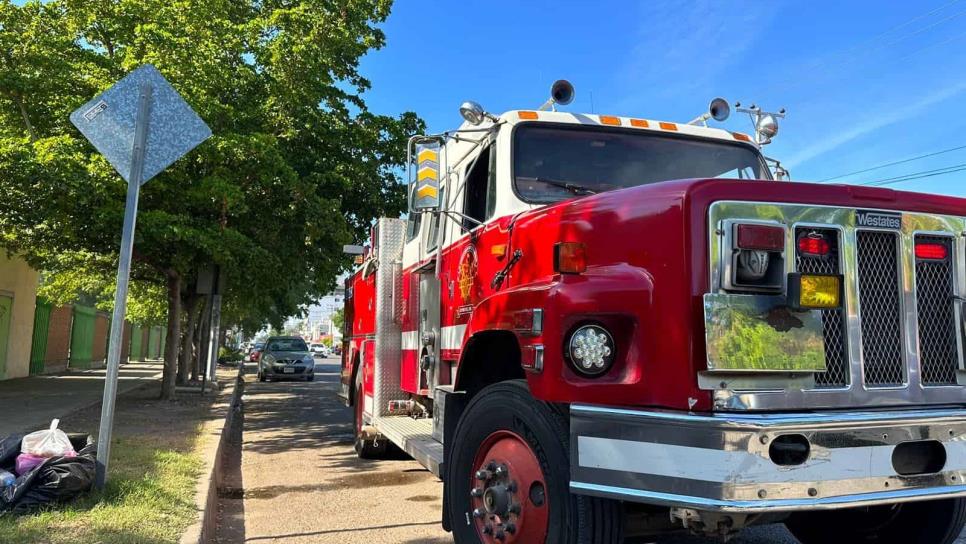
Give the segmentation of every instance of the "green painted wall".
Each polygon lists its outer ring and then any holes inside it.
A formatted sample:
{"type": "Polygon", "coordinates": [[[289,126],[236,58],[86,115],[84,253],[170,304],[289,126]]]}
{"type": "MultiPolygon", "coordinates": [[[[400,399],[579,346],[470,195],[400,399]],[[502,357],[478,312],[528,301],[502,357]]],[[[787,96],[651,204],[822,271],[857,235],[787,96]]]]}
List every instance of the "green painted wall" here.
{"type": "Polygon", "coordinates": [[[31,375],[42,374],[44,371],[44,364],[46,357],[52,306],[50,303],[38,297],[36,301],[36,305],[34,317],[34,324],[30,360],[30,368],[29,370],[31,375]]]}

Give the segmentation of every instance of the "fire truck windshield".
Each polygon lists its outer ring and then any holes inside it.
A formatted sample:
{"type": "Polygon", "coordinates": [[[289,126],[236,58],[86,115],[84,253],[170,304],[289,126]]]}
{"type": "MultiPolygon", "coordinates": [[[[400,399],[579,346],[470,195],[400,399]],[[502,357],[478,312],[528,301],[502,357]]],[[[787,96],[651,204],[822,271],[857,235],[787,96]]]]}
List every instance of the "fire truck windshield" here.
{"type": "Polygon", "coordinates": [[[513,146],[514,189],[523,200],[533,203],[548,203],[574,197],[668,180],[699,178],[773,179],[760,154],[748,146],[677,135],[668,135],[638,130],[628,131],[578,125],[551,125],[532,124],[518,126],[513,146]]]}

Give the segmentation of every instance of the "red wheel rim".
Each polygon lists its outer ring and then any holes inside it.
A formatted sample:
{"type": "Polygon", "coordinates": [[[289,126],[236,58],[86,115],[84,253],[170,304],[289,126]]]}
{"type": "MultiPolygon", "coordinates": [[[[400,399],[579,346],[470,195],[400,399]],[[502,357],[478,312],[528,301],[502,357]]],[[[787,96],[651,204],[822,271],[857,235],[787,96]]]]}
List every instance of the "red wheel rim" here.
{"type": "Polygon", "coordinates": [[[479,537],[484,544],[535,543],[545,542],[548,530],[549,508],[545,478],[539,462],[528,443],[521,437],[513,432],[502,430],[493,433],[485,439],[477,451],[471,471],[471,495],[472,517],[479,537]]]}

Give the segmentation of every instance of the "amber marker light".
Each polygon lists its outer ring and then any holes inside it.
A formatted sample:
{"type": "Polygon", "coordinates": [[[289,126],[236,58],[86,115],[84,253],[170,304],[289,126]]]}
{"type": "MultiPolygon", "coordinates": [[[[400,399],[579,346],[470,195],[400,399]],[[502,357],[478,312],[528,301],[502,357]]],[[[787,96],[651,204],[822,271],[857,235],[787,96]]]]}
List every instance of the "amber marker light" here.
{"type": "Polygon", "coordinates": [[[584,272],[587,267],[586,247],[584,243],[578,242],[559,242],[554,247],[554,269],[557,273],[566,274],[579,274],[584,272]]]}
{"type": "Polygon", "coordinates": [[[788,302],[792,307],[800,309],[832,309],[841,307],[841,275],[822,275],[793,273],[788,276],[788,302]]]}

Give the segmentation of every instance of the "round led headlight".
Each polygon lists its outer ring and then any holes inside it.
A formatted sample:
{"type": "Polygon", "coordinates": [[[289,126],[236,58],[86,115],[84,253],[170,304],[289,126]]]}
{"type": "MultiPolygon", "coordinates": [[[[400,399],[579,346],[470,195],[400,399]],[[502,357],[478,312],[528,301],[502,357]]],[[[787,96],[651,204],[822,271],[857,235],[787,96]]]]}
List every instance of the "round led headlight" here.
{"type": "Polygon", "coordinates": [[[606,329],[599,325],[589,324],[580,327],[570,335],[567,352],[570,360],[575,369],[582,374],[596,377],[607,371],[613,363],[616,356],[616,347],[612,336],[606,329]]]}

